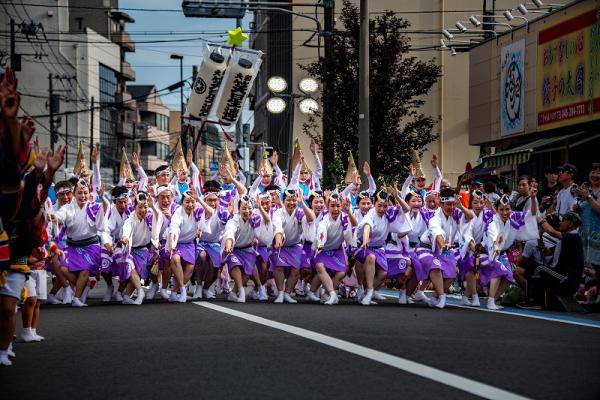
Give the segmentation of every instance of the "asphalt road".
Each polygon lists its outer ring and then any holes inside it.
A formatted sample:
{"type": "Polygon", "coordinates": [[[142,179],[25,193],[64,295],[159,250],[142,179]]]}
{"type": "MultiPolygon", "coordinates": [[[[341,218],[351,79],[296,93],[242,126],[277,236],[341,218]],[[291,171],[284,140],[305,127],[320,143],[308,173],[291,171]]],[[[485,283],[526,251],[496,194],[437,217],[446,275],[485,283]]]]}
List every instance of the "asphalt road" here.
{"type": "MultiPolygon", "coordinates": [[[[43,308],[39,333],[47,337],[43,343],[15,343],[16,358],[12,367],[0,369],[0,398],[5,399],[203,399],[312,399],[329,398],[352,399],[376,398],[381,399],[469,399],[477,396],[446,384],[434,376],[421,376],[299,336],[194,304],[173,304],[158,302],[140,306],[100,305],[79,309],[57,306],[43,308]]],[[[540,399],[600,399],[600,329],[557,322],[456,308],[437,310],[418,305],[399,307],[392,301],[369,308],[347,303],[331,307],[309,304],[283,305],[254,303],[237,304],[219,300],[210,303],[343,340],[473,380],[526,397],[540,399]]]]}

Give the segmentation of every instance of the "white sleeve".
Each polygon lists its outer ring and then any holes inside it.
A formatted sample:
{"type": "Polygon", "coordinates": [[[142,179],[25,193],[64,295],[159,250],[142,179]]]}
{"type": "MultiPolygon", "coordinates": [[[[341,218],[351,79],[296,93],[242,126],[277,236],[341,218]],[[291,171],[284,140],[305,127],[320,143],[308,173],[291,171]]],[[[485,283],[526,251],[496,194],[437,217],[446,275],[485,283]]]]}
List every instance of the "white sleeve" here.
{"type": "Polygon", "coordinates": [[[408,194],[410,189],[410,185],[412,184],[413,176],[409,174],[403,184],[401,191],[401,195],[402,199],[405,199],[406,195],[408,194]]]}
{"type": "Polygon", "coordinates": [[[105,218],[103,230],[100,234],[100,239],[101,237],[102,244],[113,244],[113,239],[111,233],[110,235],[111,229],[111,221],[113,221],[109,218],[105,218]]]}
{"type": "Polygon", "coordinates": [[[273,168],[276,173],[275,180],[275,184],[282,186],[284,185],[283,178],[283,173],[279,166],[278,165],[274,165],[273,168]]]}
{"type": "Polygon", "coordinates": [[[299,188],[298,183],[301,166],[301,163],[298,163],[298,164],[294,170],[288,186],[289,189],[293,189],[295,190],[299,188]]]}
{"type": "Polygon", "coordinates": [[[313,173],[313,179],[315,176],[318,180],[322,175],[323,169],[321,161],[317,153],[313,156],[315,157],[315,161],[316,167],[314,172],[313,173]]]}
{"type": "Polygon", "coordinates": [[[491,220],[493,221],[488,225],[487,232],[487,237],[488,241],[487,246],[488,253],[490,256],[493,254],[494,248],[494,243],[497,239],[500,233],[497,224],[495,220],[491,220]]]}
{"type": "Polygon", "coordinates": [[[251,199],[255,199],[257,190],[258,190],[258,186],[260,185],[261,179],[260,174],[255,180],[252,185],[249,191],[249,196],[251,199]]]}
{"type": "Polygon", "coordinates": [[[441,183],[443,179],[442,174],[440,169],[436,166],[434,169],[435,179],[434,189],[437,193],[438,192],[440,191],[441,183]]]}
{"type": "Polygon", "coordinates": [[[316,231],[316,238],[314,242],[317,246],[313,245],[313,248],[320,248],[324,247],[324,246],[327,241],[327,234],[328,224],[329,226],[328,218],[323,218],[318,224],[316,231]]]}
{"type": "Polygon", "coordinates": [[[125,221],[123,225],[122,232],[122,238],[126,238],[129,240],[129,244],[131,244],[131,238],[133,229],[132,224],[132,217],[136,214],[132,213],[125,221]]]}
{"type": "Polygon", "coordinates": [[[376,184],[374,179],[371,174],[367,178],[369,186],[367,190],[372,197],[375,194],[376,190],[376,184]]]}
{"type": "Polygon", "coordinates": [[[268,222],[270,223],[265,223],[261,215],[261,221],[259,225],[255,230],[255,232],[256,236],[260,238],[260,240],[264,243],[272,243],[274,234],[272,221],[268,222]]]}
{"type": "Polygon", "coordinates": [[[343,233],[344,239],[344,240],[348,246],[356,247],[357,243],[356,236],[352,227],[350,223],[349,222],[346,228],[343,233]]]}
{"type": "Polygon", "coordinates": [[[441,222],[438,216],[434,215],[430,220],[428,229],[430,234],[432,251],[435,251],[437,246],[437,236],[441,236],[440,235],[446,239],[444,230],[442,229],[441,222]]]}
{"type": "Polygon", "coordinates": [[[95,227],[98,233],[104,232],[105,226],[104,209],[101,205],[96,215],[95,227]]]}
{"type": "Polygon", "coordinates": [[[61,207],[54,214],[58,224],[63,225],[70,225],[71,221],[71,216],[67,209],[71,207],[66,205],[61,207]]]}
{"type": "Polygon", "coordinates": [[[138,165],[136,170],[137,170],[139,177],[139,182],[138,186],[140,191],[148,192],[147,191],[148,177],[141,165],[138,165]]]}
{"type": "Polygon", "coordinates": [[[151,233],[151,241],[153,245],[157,248],[159,247],[159,242],[161,229],[163,221],[163,216],[162,212],[157,212],[153,208],[153,217],[151,233]]]}
{"type": "Polygon", "coordinates": [[[353,182],[344,188],[344,189],[341,194],[342,198],[348,198],[349,194],[350,194],[351,190],[353,190],[355,186],[355,183],[353,182]]]}
{"type": "Polygon", "coordinates": [[[532,215],[530,211],[525,212],[524,220],[525,224],[518,229],[516,235],[516,240],[521,241],[525,241],[537,239],[539,238],[539,232],[536,215],[532,215]]]}
{"type": "Polygon", "coordinates": [[[238,230],[239,229],[238,218],[232,218],[227,221],[227,222],[225,226],[224,231],[222,243],[223,243],[223,248],[227,239],[231,239],[233,243],[231,244],[235,245],[235,237],[238,230]]]}
{"type": "Polygon", "coordinates": [[[272,221],[274,229],[274,234],[280,233],[282,234],[284,233],[283,222],[279,212],[276,212],[273,214],[272,221]]]}
{"type": "Polygon", "coordinates": [[[92,168],[93,172],[92,179],[93,192],[94,198],[95,200],[99,198],[96,191],[101,187],[102,181],[100,171],[99,160],[97,160],[97,162],[92,164],[92,168]]]}
{"type": "Polygon", "coordinates": [[[389,232],[400,234],[407,233],[412,230],[412,225],[409,218],[407,218],[407,214],[405,214],[400,206],[394,206],[393,209],[397,214],[394,220],[388,223],[388,228],[389,232]]]}
{"type": "Polygon", "coordinates": [[[177,242],[177,238],[179,237],[180,231],[180,227],[182,223],[181,210],[183,210],[182,206],[176,210],[174,214],[172,215],[171,220],[169,227],[169,237],[173,237],[172,244],[173,248],[176,246],[177,242]]]}

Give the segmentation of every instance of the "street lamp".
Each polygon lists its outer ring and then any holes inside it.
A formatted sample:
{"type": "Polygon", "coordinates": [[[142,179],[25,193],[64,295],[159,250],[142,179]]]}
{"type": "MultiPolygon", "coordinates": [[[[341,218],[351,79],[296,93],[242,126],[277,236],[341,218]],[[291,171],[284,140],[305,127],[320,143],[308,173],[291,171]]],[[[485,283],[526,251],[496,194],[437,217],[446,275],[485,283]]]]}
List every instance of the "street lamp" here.
{"type": "MultiPolygon", "coordinates": [[[[185,136],[184,125],[184,119],[183,117],[184,113],[183,90],[183,85],[181,85],[180,90],[180,137],[184,152],[187,150],[187,141],[185,136]]],[[[172,59],[179,60],[180,64],[180,82],[183,82],[183,56],[178,54],[171,54],[170,57],[172,59]]]]}
{"type": "Polygon", "coordinates": [[[275,114],[279,114],[285,111],[286,107],[287,107],[285,102],[282,98],[278,97],[272,97],[267,101],[266,106],[267,110],[271,113],[275,114]]]}
{"type": "Polygon", "coordinates": [[[284,92],[287,88],[287,84],[286,80],[282,77],[278,76],[273,76],[267,81],[267,85],[269,89],[269,90],[275,93],[280,93],[284,92]]]}
{"type": "MultiPolygon", "coordinates": [[[[284,99],[288,99],[291,103],[290,112],[290,130],[289,134],[290,138],[288,151],[289,157],[288,163],[291,163],[291,157],[292,154],[294,119],[295,110],[294,103],[296,99],[300,99],[298,106],[300,111],[304,114],[311,115],[316,113],[319,109],[319,103],[309,96],[319,91],[319,84],[314,78],[306,77],[300,80],[298,86],[302,94],[292,93],[283,93],[288,87],[286,80],[282,77],[278,76],[273,76],[267,80],[267,86],[271,92],[271,97],[267,100],[266,105],[267,110],[273,114],[280,114],[287,109],[287,105],[284,99]]],[[[291,164],[290,165],[290,173],[291,171],[291,164]]]]}

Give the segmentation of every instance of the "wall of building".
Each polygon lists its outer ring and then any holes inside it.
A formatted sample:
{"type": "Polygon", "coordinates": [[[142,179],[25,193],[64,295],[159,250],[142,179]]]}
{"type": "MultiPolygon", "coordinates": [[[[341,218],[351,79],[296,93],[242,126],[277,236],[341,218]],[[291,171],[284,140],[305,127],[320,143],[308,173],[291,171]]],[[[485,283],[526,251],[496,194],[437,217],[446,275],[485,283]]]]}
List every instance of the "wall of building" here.
{"type": "Polygon", "coordinates": [[[471,58],[470,67],[471,71],[469,88],[470,96],[470,113],[469,132],[471,144],[506,145],[508,141],[523,138],[536,133],[540,130],[538,126],[538,109],[537,102],[541,89],[538,85],[538,35],[540,31],[555,24],[559,21],[578,15],[594,6],[595,1],[584,1],[546,16],[529,24],[529,30],[524,27],[514,31],[513,35],[508,34],[500,37],[496,40],[491,40],[471,50],[471,58]],[[502,48],[520,40],[525,40],[525,71],[524,75],[525,87],[524,108],[525,114],[524,131],[508,136],[502,136],[500,126],[500,106],[501,56],[502,48]]]}
{"type": "MultiPolygon", "coordinates": [[[[409,52],[409,56],[414,56],[421,60],[435,59],[442,69],[442,75],[425,99],[426,103],[420,111],[437,119],[438,123],[434,129],[439,135],[439,140],[429,145],[423,157],[423,166],[427,176],[434,176],[429,163],[432,154],[437,154],[444,176],[453,182],[464,170],[466,162],[476,165],[479,155],[479,147],[469,145],[469,53],[459,53],[455,56],[451,55],[449,48],[443,51],[439,49],[409,52]]],[[[370,1],[371,18],[388,9],[394,10],[411,23],[409,36],[413,47],[440,46],[441,30],[445,28],[457,29],[453,25],[460,19],[471,30],[475,29],[468,22],[469,15],[482,15],[482,3],[465,0],[425,0],[421,1],[403,0],[370,1]]],[[[294,86],[306,74],[296,64],[307,64],[317,59],[317,49],[299,46],[310,36],[310,32],[294,32],[293,79],[294,86]]],[[[294,128],[294,137],[299,139],[303,148],[307,152],[309,138],[302,133],[302,124],[307,119],[296,109],[294,128]]],[[[503,10],[515,7],[519,3],[515,0],[496,0],[495,4],[499,21],[506,22],[500,14],[503,10]]],[[[294,29],[314,29],[314,22],[301,18],[294,18],[294,29]]],[[[335,2],[335,15],[339,17],[343,2],[339,0],[335,2]]],[[[467,35],[455,35],[455,40],[466,40],[467,35]]],[[[335,29],[344,29],[338,21],[335,29]]],[[[488,2],[488,10],[491,11],[491,2],[488,2]]],[[[514,23],[523,23],[517,19],[514,23]]],[[[359,0],[352,2],[358,5],[359,0]]]]}
{"type": "MultiPolygon", "coordinates": [[[[16,29],[16,53],[21,55],[22,70],[16,73],[21,94],[21,115],[29,115],[35,117],[36,127],[36,134],[39,138],[41,147],[50,146],[49,92],[49,75],[53,74],[53,87],[55,94],[60,95],[60,113],[73,112],[78,109],[78,99],[84,96],[75,81],[76,70],[66,57],[66,46],[57,40],[65,36],[60,32],[68,32],[68,8],[60,7],[69,3],[65,0],[54,1],[34,0],[25,4],[48,5],[43,7],[15,3],[11,5],[4,5],[0,17],[0,22],[8,33],[10,26],[10,18],[14,19],[17,24],[33,22],[37,24],[41,23],[48,37],[47,42],[40,30],[37,41],[32,36],[30,41],[16,29]],[[36,58],[35,53],[41,54],[41,59],[36,58]]],[[[58,136],[57,146],[67,143],[71,145],[66,158],[66,167],[72,167],[76,157],[76,147],[78,131],[78,119],[76,114],[57,115],[56,120],[61,119],[56,128],[58,136]]],[[[0,39],[1,47],[10,52],[10,35],[6,34],[0,39]]],[[[64,171],[58,171],[58,178],[64,178],[64,171]]]]}

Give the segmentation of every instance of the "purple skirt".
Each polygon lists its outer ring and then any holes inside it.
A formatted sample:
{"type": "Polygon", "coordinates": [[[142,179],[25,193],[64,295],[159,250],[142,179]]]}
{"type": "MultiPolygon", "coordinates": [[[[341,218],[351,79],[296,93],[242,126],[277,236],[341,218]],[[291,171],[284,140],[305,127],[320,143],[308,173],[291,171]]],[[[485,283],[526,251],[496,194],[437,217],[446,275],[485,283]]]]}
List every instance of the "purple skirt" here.
{"type": "Polygon", "coordinates": [[[256,260],[257,256],[254,248],[251,247],[246,249],[234,249],[230,255],[226,256],[224,261],[227,266],[230,273],[236,267],[240,268],[245,275],[251,276],[254,268],[256,264],[256,260]]]}
{"type": "Polygon", "coordinates": [[[420,261],[421,265],[419,268],[415,267],[416,276],[419,281],[422,281],[428,279],[430,271],[437,269],[442,271],[442,275],[444,279],[452,279],[456,277],[456,264],[459,253],[457,250],[453,249],[448,250],[440,254],[434,253],[429,249],[425,248],[419,248],[417,251],[417,255],[420,261]]]}
{"type": "Polygon", "coordinates": [[[220,243],[216,242],[208,242],[200,241],[197,246],[197,259],[200,263],[200,253],[205,250],[207,256],[211,263],[213,268],[219,268],[223,262],[221,252],[221,247],[220,243]]]}
{"type": "Polygon", "coordinates": [[[89,271],[91,275],[97,275],[101,264],[101,245],[96,243],[80,247],[67,247],[64,251],[65,257],[61,265],[65,266],[71,272],[77,272],[85,270],[89,271]]]}
{"type": "Polygon", "coordinates": [[[501,255],[492,261],[487,254],[482,254],[480,257],[480,263],[479,272],[480,282],[482,286],[488,286],[491,280],[492,279],[498,277],[504,277],[510,282],[514,282],[514,279],[510,263],[506,255],[501,255]]]}
{"type": "Polygon", "coordinates": [[[344,249],[342,248],[337,250],[324,250],[320,252],[312,258],[312,268],[316,267],[317,264],[322,263],[329,272],[346,272],[347,268],[346,254],[344,249]]]}
{"type": "Polygon", "coordinates": [[[101,248],[101,258],[100,273],[105,274],[111,274],[113,269],[114,260],[112,255],[110,254],[106,248],[102,247],[101,248]]]}
{"type": "Polygon", "coordinates": [[[173,251],[173,255],[179,255],[183,262],[190,264],[195,265],[196,257],[196,250],[194,241],[187,243],[178,243],[176,247],[173,251]]]}
{"type": "Polygon", "coordinates": [[[265,246],[257,246],[255,250],[256,250],[257,256],[257,262],[261,261],[265,263],[266,265],[269,261],[269,252],[267,247],[265,246]]]}
{"type": "Polygon", "coordinates": [[[465,257],[459,258],[458,263],[459,273],[461,281],[465,281],[467,272],[474,272],[474,268],[475,258],[472,252],[468,251],[465,257]]]}
{"type": "Polygon", "coordinates": [[[388,265],[387,261],[384,247],[369,247],[365,249],[363,248],[357,248],[354,254],[357,261],[364,264],[368,256],[372,254],[375,256],[375,260],[376,266],[386,271],[388,270],[388,265]]]}
{"type": "Polygon", "coordinates": [[[166,251],[166,245],[165,245],[161,243],[160,249],[159,252],[159,257],[158,261],[159,271],[163,271],[164,269],[170,265],[170,256],[169,252],[166,251]]]}
{"type": "Polygon", "coordinates": [[[388,265],[387,276],[389,278],[394,278],[405,273],[409,265],[411,260],[407,252],[401,250],[391,249],[386,249],[385,252],[388,265]]]}
{"type": "Polygon", "coordinates": [[[312,248],[312,243],[305,242],[303,245],[303,252],[302,257],[301,268],[310,268],[312,264],[313,253],[312,248]]]}
{"type": "Polygon", "coordinates": [[[270,257],[269,255],[270,266],[269,270],[274,271],[278,267],[292,267],[296,269],[302,269],[302,263],[303,249],[301,244],[297,244],[290,246],[284,246],[278,251],[273,248],[270,249],[270,257]]]}

